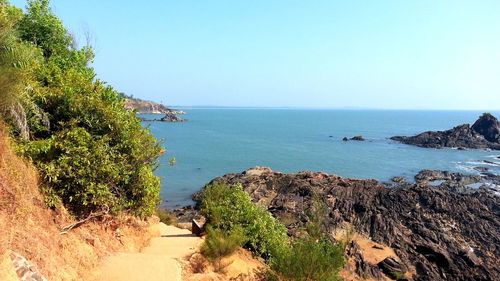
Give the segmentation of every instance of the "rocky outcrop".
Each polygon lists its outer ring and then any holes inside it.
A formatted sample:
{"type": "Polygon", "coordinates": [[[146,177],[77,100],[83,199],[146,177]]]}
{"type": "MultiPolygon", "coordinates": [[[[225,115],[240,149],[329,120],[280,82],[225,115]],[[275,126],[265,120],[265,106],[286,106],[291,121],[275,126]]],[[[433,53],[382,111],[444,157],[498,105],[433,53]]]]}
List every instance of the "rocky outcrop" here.
{"type": "Polygon", "coordinates": [[[150,119],[142,119],[145,121],[151,121],[174,122],[181,122],[187,121],[179,116],[186,113],[185,112],[169,108],[161,104],[150,101],[143,100],[129,97],[125,97],[125,108],[131,110],[135,110],[139,114],[160,114],[165,115],[161,118],[157,119],[158,118],[150,119]]]}
{"type": "Polygon", "coordinates": [[[169,113],[178,114],[184,114],[184,112],[176,110],[169,108],[162,104],[150,101],[134,98],[127,97],[125,100],[125,108],[131,110],[136,110],[137,113],[144,114],[165,114],[169,113]]]}
{"type": "Polygon", "coordinates": [[[499,143],[500,137],[500,123],[492,114],[485,113],[473,124],[471,128],[476,132],[480,134],[488,141],[496,143],[499,143]]]}
{"type": "MultiPolygon", "coordinates": [[[[350,179],[318,172],[303,172],[295,174],[286,174],[259,167],[237,174],[229,174],[211,181],[232,184],[241,183],[256,203],[266,208],[284,223],[292,235],[297,234],[308,220],[308,212],[313,202],[313,194],[321,195],[328,207],[328,215],[326,223],[331,229],[335,229],[347,223],[353,226],[357,232],[393,249],[398,258],[367,265],[362,258],[355,259],[361,268],[356,269],[366,278],[371,274],[376,279],[381,272],[387,277],[396,278],[411,268],[414,280],[500,280],[500,197],[486,187],[473,189],[466,186],[472,183],[481,183],[485,178],[438,171],[424,171],[417,176],[415,184],[404,181],[393,182],[391,189],[376,180],[350,179]],[[429,183],[436,180],[443,181],[439,186],[434,186],[429,183]]],[[[351,254],[357,255],[356,245],[352,245],[351,254]]],[[[499,182],[498,176],[493,176],[487,180],[499,182]]]]}
{"type": "Polygon", "coordinates": [[[489,149],[500,150],[500,122],[492,115],[488,113],[484,113],[471,127],[469,124],[464,124],[445,131],[429,131],[411,137],[403,136],[395,136],[390,138],[392,139],[407,144],[414,145],[422,147],[435,148],[451,147],[456,148],[489,149]]]}
{"type": "Polygon", "coordinates": [[[351,140],[356,141],[365,141],[365,138],[361,135],[357,135],[359,136],[355,136],[351,138],[344,137],[343,140],[343,141],[347,141],[351,140]]]}
{"type": "Polygon", "coordinates": [[[166,122],[182,122],[186,121],[186,120],[180,117],[177,114],[170,112],[166,113],[159,121],[166,122]]]}

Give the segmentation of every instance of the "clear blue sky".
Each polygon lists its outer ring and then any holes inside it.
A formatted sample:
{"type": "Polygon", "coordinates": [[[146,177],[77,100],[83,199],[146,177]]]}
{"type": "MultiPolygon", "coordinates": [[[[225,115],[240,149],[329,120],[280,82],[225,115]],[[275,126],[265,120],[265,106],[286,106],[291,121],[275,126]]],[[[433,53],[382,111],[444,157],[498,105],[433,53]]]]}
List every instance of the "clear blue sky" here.
{"type": "MultiPolygon", "coordinates": [[[[53,9],[71,31],[79,37],[87,30],[93,35],[97,56],[94,66],[99,76],[119,90],[135,96],[174,105],[344,107],[408,109],[500,109],[500,0],[464,1],[455,0],[375,1],[295,1],[291,0],[275,1],[268,0],[252,1],[187,1],[52,0],[53,9]]],[[[17,6],[25,6],[25,0],[10,1],[17,6]]]]}

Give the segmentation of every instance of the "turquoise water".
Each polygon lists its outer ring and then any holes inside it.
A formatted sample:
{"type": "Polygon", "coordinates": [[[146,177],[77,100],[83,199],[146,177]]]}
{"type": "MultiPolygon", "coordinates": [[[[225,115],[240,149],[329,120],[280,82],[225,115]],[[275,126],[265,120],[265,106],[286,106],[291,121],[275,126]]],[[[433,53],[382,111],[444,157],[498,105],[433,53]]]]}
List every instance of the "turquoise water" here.
{"type": "MultiPolygon", "coordinates": [[[[486,151],[472,150],[462,151],[451,149],[428,149],[405,145],[387,139],[395,135],[411,135],[428,130],[444,130],[463,123],[473,123],[481,113],[469,111],[400,111],[281,109],[182,108],[186,113],[187,122],[180,123],[146,122],[156,137],[163,139],[167,152],[160,160],[160,165],[156,172],[162,181],[162,195],[165,207],[174,207],[192,203],[189,197],[211,179],[228,173],[239,172],[254,166],[268,166],[277,171],[288,172],[309,171],[323,171],[347,177],[388,180],[394,176],[403,176],[410,179],[421,169],[442,169],[470,173],[474,173],[472,167],[482,165],[489,168],[496,173],[500,172],[499,165],[481,163],[482,159],[500,163],[495,157],[500,155],[500,151],[486,151]],[[342,141],[343,136],[351,137],[355,135],[364,135],[366,142],[342,141]],[[176,164],[170,167],[167,160],[172,157],[176,157],[176,164]]],[[[496,117],[500,116],[499,112],[492,112],[496,117]]]]}

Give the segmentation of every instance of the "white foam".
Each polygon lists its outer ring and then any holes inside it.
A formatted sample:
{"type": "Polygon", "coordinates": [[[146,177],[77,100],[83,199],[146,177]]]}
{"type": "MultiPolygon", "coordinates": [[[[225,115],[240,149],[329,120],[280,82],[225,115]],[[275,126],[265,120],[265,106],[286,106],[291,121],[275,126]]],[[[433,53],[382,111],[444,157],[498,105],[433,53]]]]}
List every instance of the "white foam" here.
{"type": "Polygon", "coordinates": [[[471,161],[465,163],[468,163],[466,164],[475,165],[480,165],[493,166],[497,167],[495,166],[500,166],[500,163],[499,163],[495,161],[490,161],[494,163],[485,162],[471,161]]]}

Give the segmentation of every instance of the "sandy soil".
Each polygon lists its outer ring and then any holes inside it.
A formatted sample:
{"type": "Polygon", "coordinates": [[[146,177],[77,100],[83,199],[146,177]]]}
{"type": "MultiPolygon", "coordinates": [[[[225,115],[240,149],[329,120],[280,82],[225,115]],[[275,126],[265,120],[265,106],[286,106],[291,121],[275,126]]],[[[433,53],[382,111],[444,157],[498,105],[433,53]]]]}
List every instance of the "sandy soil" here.
{"type": "Polygon", "coordinates": [[[149,246],[145,248],[139,253],[121,253],[105,258],[100,266],[89,280],[118,281],[137,281],[141,280],[158,281],[171,281],[182,280],[182,270],[180,262],[182,259],[195,253],[202,241],[199,237],[192,235],[190,231],[161,223],[158,226],[161,235],[152,239],[149,246]]]}

